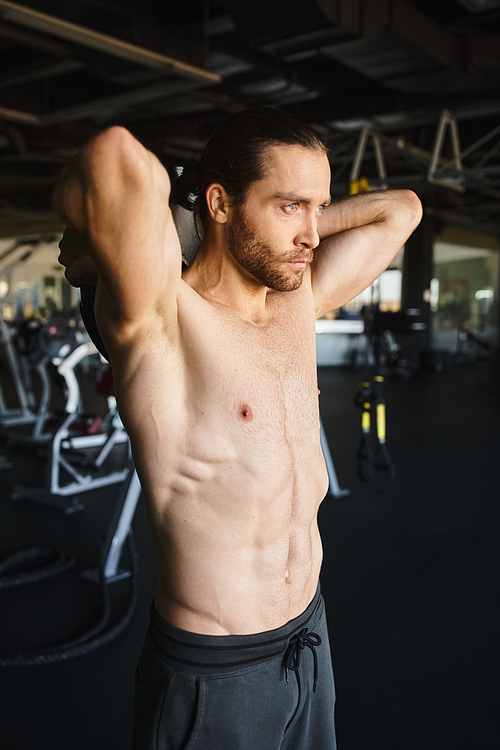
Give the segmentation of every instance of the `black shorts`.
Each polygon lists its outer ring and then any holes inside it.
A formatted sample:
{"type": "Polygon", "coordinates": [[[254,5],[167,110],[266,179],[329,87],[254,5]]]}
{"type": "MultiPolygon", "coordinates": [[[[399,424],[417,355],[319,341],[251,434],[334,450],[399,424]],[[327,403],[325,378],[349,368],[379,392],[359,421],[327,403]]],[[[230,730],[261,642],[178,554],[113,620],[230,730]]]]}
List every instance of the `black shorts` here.
{"type": "Polygon", "coordinates": [[[135,684],[135,726],[132,750],[335,750],[334,709],[335,695],[324,603],[318,586],[316,596],[303,614],[278,629],[257,634],[238,636],[210,636],[186,632],[167,623],[158,613],[153,603],[151,607],[151,621],[137,668],[135,684]]]}

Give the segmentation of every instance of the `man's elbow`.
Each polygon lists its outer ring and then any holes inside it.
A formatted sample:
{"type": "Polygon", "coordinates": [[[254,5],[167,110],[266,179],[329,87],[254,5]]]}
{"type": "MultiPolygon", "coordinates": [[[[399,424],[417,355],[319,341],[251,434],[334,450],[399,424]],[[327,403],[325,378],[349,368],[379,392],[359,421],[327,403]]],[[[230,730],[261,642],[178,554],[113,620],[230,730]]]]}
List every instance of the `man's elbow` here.
{"type": "Polygon", "coordinates": [[[54,194],[54,205],[58,214],[66,225],[70,225],[81,231],[85,231],[85,224],[88,213],[86,209],[88,202],[99,203],[103,196],[113,194],[125,189],[129,190],[144,183],[148,176],[145,155],[146,151],[127,129],[120,126],[112,126],[95,136],[81,148],[59,182],[54,194]]]}
{"type": "Polygon", "coordinates": [[[398,191],[399,195],[399,206],[396,210],[397,217],[406,228],[409,233],[413,232],[420,222],[422,218],[423,212],[422,205],[420,200],[416,193],[408,189],[398,191]]]}
{"type": "Polygon", "coordinates": [[[91,159],[102,154],[119,155],[134,147],[132,145],[139,145],[137,141],[127,129],[121,126],[112,126],[102,131],[91,139],[82,149],[82,153],[88,158],[91,159]]]}
{"type": "Polygon", "coordinates": [[[165,201],[169,202],[170,184],[167,173],[156,158],[127,130],[120,126],[113,126],[100,133],[92,143],[85,166],[86,189],[93,193],[94,202],[104,196],[109,197],[134,194],[140,195],[147,191],[155,191],[162,194],[166,191],[165,201]]]}
{"type": "Polygon", "coordinates": [[[54,191],[53,198],[53,204],[56,212],[66,226],[72,226],[78,230],[82,229],[84,198],[91,174],[95,169],[95,163],[101,160],[104,153],[110,154],[111,147],[116,151],[118,144],[126,138],[121,131],[128,132],[122,127],[111,127],[95,136],[81,147],[74,158],[64,171],[54,191]]]}
{"type": "Polygon", "coordinates": [[[82,147],[77,157],[80,167],[82,183],[85,190],[100,188],[106,185],[110,187],[114,177],[125,171],[129,172],[132,178],[141,166],[141,153],[142,147],[129,131],[120,126],[113,126],[103,131],[82,147]]]}

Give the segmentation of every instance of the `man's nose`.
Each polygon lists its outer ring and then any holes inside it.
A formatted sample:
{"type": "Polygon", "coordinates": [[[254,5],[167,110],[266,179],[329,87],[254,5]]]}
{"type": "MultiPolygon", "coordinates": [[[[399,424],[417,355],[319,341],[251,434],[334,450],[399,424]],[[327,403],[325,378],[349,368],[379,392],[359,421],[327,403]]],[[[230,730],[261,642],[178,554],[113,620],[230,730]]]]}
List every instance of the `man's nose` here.
{"type": "Polygon", "coordinates": [[[313,249],[317,247],[320,241],[317,226],[317,216],[306,216],[300,230],[297,240],[297,245],[303,245],[309,249],[313,249]]]}

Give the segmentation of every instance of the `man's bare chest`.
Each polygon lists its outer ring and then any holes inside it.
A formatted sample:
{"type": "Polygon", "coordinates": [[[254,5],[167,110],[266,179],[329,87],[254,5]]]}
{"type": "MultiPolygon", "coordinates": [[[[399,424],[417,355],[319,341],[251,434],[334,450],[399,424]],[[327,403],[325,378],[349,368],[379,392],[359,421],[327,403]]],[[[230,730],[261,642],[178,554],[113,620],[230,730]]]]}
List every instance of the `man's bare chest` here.
{"type": "Polygon", "coordinates": [[[319,419],[315,343],[314,319],[304,307],[291,307],[265,327],[250,325],[207,305],[179,307],[179,326],[175,346],[158,330],[151,335],[155,350],[145,341],[140,366],[135,368],[133,395],[127,402],[133,409],[127,408],[131,437],[140,433],[142,444],[147,437],[147,462],[155,455],[165,470],[172,463],[174,474],[205,479],[216,476],[230,484],[233,474],[243,471],[249,482],[264,476],[266,489],[276,486],[278,494],[289,480],[294,466],[314,467],[319,445],[319,419]]]}
{"type": "Polygon", "coordinates": [[[225,440],[229,446],[238,446],[238,454],[244,446],[259,453],[275,449],[279,444],[294,443],[307,433],[315,433],[318,429],[318,407],[314,320],[301,306],[285,310],[269,325],[261,327],[252,325],[210,307],[204,310],[205,314],[196,321],[190,312],[185,316],[180,315],[180,328],[182,360],[181,369],[186,411],[193,434],[210,435],[218,453],[225,440]]]}
{"type": "Polygon", "coordinates": [[[236,445],[238,454],[246,447],[265,451],[272,445],[294,442],[305,434],[318,432],[319,426],[314,317],[314,310],[307,300],[294,298],[278,309],[266,326],[256,326],[191,294],[179,303],[178,330],[173,346],[167,334],[158,327],[142,340],[140,360],[134,368],[133,387],[128,377],[126,412],[143,434],[145,421],[150,426],[153,417],[158,445],[185,437],[187,443],[203,441],[203,451],[220,455],[236,445]]]}

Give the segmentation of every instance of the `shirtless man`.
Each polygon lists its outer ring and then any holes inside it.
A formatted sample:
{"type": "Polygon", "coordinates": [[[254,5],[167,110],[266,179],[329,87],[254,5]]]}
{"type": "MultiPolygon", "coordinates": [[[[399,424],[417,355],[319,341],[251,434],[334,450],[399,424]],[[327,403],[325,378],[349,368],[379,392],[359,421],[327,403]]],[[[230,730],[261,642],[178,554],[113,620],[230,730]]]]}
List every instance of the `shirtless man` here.
{"type": "Polygon", "coordinates": [[[129,436],[155,541],[160,577],[151,613],[151,623],[136,675],[136,725],[133,750],[331,750],[336,747],[333,721],[334,687],[323,602],[318,583],[323,553],[316,516],[329,484],[321,450],[315,350],[315,319],[349,301],[380,275],[421,219],[420,201],[410,190],[370,193],[330,205],[330,170],[325,146],[312,128],[283,112],[262,108],[238,113],[221,125],[209,142],[190,183],[188,169],[174,189],[181,204],[189,191],[205,233],[193,262],[182,273],[181,248],[169,204],[171,181],[159,161],[120,126],[107,129],[81,149],[56,194],[59,211],[72,232],[61,242],[61,261],[71,284],[96,283],[96,319],[111,359],[118,405],[129,436]]]}

